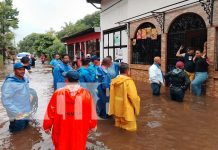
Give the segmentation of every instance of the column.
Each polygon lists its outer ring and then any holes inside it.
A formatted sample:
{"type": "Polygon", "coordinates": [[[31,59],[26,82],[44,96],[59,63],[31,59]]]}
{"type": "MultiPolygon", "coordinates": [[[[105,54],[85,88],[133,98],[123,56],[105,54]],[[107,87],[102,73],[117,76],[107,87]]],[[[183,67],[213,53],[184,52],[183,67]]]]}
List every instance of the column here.
{"type": "Polygon", "coordinates": [[[80,44],[80,60],[82,57],[82,50],[81,52],[82,48],[82,42],[78,43],[80,44]]]}
{"type": "Polygon", "coordinates": [[[86,58],[87,52],[87,47],[86,43],[88,42],[84,42],[84,54],[86,58]]]}
{"type": "Polygon", "coordinates": [[[74,52],[73,50],[74,56],[74,60],[76,60],[75,56],[76,58],[76,43],[72,44],[74,45],[74,52]]]}

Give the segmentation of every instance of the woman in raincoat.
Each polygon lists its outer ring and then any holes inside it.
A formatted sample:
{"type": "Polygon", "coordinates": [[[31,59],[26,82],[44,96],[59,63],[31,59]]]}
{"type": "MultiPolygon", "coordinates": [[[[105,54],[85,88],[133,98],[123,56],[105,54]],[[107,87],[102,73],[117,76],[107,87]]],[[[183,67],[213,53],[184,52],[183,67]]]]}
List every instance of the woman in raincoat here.
{"type": "Polygon", "coordinates": [[[129,70],[128,64],[124,63],[121,63],[120,70],[121,75],[120,73],[116,78],[112,80],[110,90],[110,94],[109,111],[109,115],[114,115],[115,119],[115,126],[129,131],[133,131],[137,130],[136,118],[139,114],[140,108],[140,97],[138,96],[136,87],[134,81],[129,77],[128,76],[128,68],[129,70]]]}

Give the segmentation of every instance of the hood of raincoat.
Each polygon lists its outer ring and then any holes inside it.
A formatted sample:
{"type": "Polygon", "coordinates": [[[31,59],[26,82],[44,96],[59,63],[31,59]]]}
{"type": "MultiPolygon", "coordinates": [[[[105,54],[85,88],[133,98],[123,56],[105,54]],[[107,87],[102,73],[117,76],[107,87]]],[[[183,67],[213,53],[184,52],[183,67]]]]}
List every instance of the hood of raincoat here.
{"type": "Polygon", "coordinates": [[[13,74],[9,74],[7,77],[6,75],[5,82],[11,82],[9,81],[22,83],[24,82],[28,82],[27,78],[24,77],[23,80],[21,80],[18,78],[13,74]]]}
{"type": "Polygon", "coordinates": [[[118,75],[117,78],[113,79],[113,82],[110,84],[113,84],[115,86],[119,86],[119,85],[124,83],[124,82],[128,80],[133,80],[129,77],[124,75],[118,75]]]}
{"type": "Polygon", "coordinates": [[[60,98],[63,98],[65,96],[64,102],[65,101],[67,102],[65,103],[74,104],[76,99],[78,95],[81,95],[84,91],[84,89],[78,84],[70,84],[72,85],[68,85],[63,88],[61,88],[55,91],[58,95],[63,95],[63,97],[60,96],[60,98]]]}

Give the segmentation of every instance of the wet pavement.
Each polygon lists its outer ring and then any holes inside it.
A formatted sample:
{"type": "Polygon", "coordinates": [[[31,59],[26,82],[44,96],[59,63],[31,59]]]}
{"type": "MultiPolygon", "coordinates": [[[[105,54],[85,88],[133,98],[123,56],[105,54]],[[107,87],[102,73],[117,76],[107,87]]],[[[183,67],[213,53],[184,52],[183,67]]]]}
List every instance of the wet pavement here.
{"type": "MultiPolygon", "coordinates": [[[[202,98],[191,96],[188,91],[183,103],[172,102],[169,98],[168,91],[166,88],[162,90],[162,96],[156,97],[151,96],[151,92],[148,85],[145,85],[141,83],[137,83],[137,87],[141,100],[141,112],[137,122],[138,124],[138,132],[128,132],[114,127],[114,123],[112,119],[110,120],[98,121],[98,131],[89,135],[89,138],[87,144],[87,149],[94,149],[133,150],[140,150],[144,149],[149,150],[218,150],[218,99],[207,97],[200,97],[202,98]]],[[[42,66],[38,64],[35,68],[32,69],[30,87],[36,89],[39,99],[39,107],[35,116],[40,125],[32,126],[22,132],[14,134],[13,135],[9,133],[8,128],[9,122],[4,108],[0,105],[0,149],[21,150],[40,149],[42,150],[53,149],[53,148],[50,136],[44,133],[41,128],[42,121],[48,101],[52,93],[52,79],[51,70],[47,65],[42,66]]],[[[0,88],[3,82],[1,78],[0,83],[0,88]]]]}

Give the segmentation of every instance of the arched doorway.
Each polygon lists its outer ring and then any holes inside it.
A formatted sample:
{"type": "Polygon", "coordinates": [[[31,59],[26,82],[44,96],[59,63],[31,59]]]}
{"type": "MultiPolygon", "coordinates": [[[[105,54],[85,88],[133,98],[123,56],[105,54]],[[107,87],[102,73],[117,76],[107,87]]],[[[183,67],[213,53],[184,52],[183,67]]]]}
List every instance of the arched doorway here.
{"type": "Polygon", "coordinates": [[[132,39],[132,64],[138,64],[149,65],[153,64],[153,58],[156,56],[160,56],[161,52],[161,35],[159,35],[156,28],[152,23],[146,22],[145,22],[138,27],[135,34],[134,39],[132,39]]]}
{"type": "Polygon", "coordinates": [[[185,52],[185,48],[190,47],[198,48],[203,49],[204,42],[207,40],[207,30],[206,25],[202,17],[194,13],[185,13],[187,14],[183,14],[176,18],[169,28],[168,37],[168,42],[167,61],[167,71],[169,71],[173,69],[178,58],[177,59],[176,54],[180,46],[182,45],[185,47],[183,51],[184,52],[185,52]]]}

